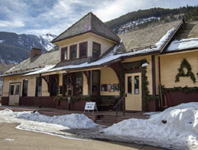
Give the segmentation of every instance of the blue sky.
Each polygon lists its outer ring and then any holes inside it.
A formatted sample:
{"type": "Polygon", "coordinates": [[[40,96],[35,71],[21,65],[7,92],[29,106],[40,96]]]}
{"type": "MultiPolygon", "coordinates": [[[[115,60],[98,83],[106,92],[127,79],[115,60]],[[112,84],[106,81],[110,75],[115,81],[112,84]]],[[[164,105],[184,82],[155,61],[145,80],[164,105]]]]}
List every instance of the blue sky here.
{"type": "Polygon", "coordinates": [[[198,0],[0,0],[0,31],[14,32],[20,34],[31,34],[40,35],[50,33],[58,35],[59,34],[89,12],[92,12],[105,22],[125,14],[128,12],[135,11],[141,9],[146,9],[155,7],[170,8],[178,8],[184,6],[198,6],[198,0]]]}

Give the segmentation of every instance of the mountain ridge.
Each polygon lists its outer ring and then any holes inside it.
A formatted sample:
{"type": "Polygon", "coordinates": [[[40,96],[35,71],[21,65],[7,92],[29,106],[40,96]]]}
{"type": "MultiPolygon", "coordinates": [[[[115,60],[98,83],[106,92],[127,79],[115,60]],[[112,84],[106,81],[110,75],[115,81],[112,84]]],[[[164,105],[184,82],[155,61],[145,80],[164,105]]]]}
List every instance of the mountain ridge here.
{"type": "Polygon", "coordinates": [[[54,46],[51,42],[50,44],[51,40],[56,36],[49,33],[44,35],[39,36],[28,34],[18,34],[11,32],[0,32],[0,62],[6,64],[17,64],[29,57],[30,53],[30,49],[34,47],[38,48],[42,50],[42,52],[45,52],[50,50],[54,48],[54,46]]]}

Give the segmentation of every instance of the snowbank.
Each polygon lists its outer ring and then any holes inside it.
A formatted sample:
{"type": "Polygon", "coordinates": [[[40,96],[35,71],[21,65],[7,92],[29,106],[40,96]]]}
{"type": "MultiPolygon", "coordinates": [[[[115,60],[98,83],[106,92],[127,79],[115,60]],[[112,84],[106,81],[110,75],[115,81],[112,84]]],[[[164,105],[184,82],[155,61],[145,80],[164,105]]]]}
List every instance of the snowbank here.
{"type": "Polygon", "coordinates": [[[93,121],[83,114],[74,114],[58,116],[48,117],[50,116],[41,115],[41,114],[37,112],[35,113],[22,113],[22,114],[18,116],[18,118],[22,118],[28,120],[42,122],[54,124],[56,124],[64,126],[71,128],[93,128],[97,126],[93,121]]]}
{"type": "Polygon", "coordinates": [[[118,136],[122,139],[128,141],[134,141],[138,143],[142,143],[150,145],[158,146],[171,149],[198,149],[198,103],[186,103],[188,104],[183,104],[173,107],[169,108],[162,112],[158,114],[152,115],[150,119],[146,120],[134,119],[125,120],[110,127],[103,130],[104,133],[108,135],[118,136]]]}
{"type": "Polygon", "coordinates": [[[50,117],[39,114],[38,112],[34,113],[30,111],[18,112],[13,112],[12,110],[6,109],[1,111],[0,112],[0,122],[9,123],[17,123],[21,124],[16,127],[16,128],[22,130],[37,132],[51,135],[69,139],[75,139],[82,140],[82,139],[71,133],[65,131],[71,128],[89,128],[98,127],[100,126],[96,124],[91,120],[84,115],[76,114],[57,116],[50,117]]]}

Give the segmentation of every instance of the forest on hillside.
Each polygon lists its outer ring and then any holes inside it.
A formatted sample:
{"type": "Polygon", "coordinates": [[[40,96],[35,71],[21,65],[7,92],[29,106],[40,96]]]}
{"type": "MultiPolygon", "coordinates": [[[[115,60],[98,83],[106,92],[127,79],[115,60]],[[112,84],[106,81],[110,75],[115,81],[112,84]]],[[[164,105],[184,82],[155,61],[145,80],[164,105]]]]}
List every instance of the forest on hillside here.
{"type": "Polygon", "coordinates": [[[107,22],[106,21],[106,25],[112,29],[115,33],[118,33],[119,28],[123,25],[128,23],[134,21],[141,19],[153,17],[157,17],[161,19],[157,20],[157,19],[146,22],[143,24],[141,24],[141,27],[144,27],[149,24],[157,22],[169,22],[181,19],[185,19],[183,20],[188,21],[198,20],[198,6],[185,6],[187,7],[183,7],[174,9],[154,8],[153,8],[145,10],[140,10],[128,13],[120,17],[107,22]]]}

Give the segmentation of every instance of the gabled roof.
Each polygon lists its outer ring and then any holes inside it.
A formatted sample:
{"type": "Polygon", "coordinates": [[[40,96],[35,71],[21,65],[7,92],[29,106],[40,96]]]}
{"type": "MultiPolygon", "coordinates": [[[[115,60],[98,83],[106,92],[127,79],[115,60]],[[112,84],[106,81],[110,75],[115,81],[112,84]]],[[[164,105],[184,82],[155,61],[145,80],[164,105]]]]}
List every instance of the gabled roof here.
{"type": "Polygon", "coordinates": [[[31,59],[29,58],[25,60],[19,64],[15,66],[8,70],[9,71],[4,72],[4,75],[10,75],[21,74],[33,71],[35,71],[35,69],[42,68],[43,68],[50,65],[56,65],[59,61],[60,60],[59,57],[59,51],[57,50],[53,51],[52,51],[44,53],[31,59]]]}
{"type": "Polygon", "coordinates": [[[185,23],[179,31],[174,38],[174,42],[173,40],[170,45],[165,49],[165,53],[181,52],[182,51],[197,50],[198,48],[198,21],[194,21],[194,22],[185,23]]]}
{"type": "Polygon", "coordinates": [[[53,40],[52,39],[52,43],[53,43],[64,40],[68,38],[69,38],[82,34],[86,33],[91,32],[106,38],[112,40],[116,42],[120,42],[120,38],[114,33],[98,18],[92,13],[90,12],[82,18],[77,22],[70,27],[58,36],[53,40]]]}
{"type": "Polygon", "coordinates": [[[122,34],[119,35],[119,36],[122,40],[125,46],[127,52],[128,51],[138,51],[144,49],[152,48],[156,46],[155,44],[170,30],[173,29],[177,29],[178,25],[179,27],[181,23],[181,21],[175,21],[173,22],[167,23],[155,25],[154,26],[150,26],[146,28],[140,29],[130,32],[122,34]]]}

